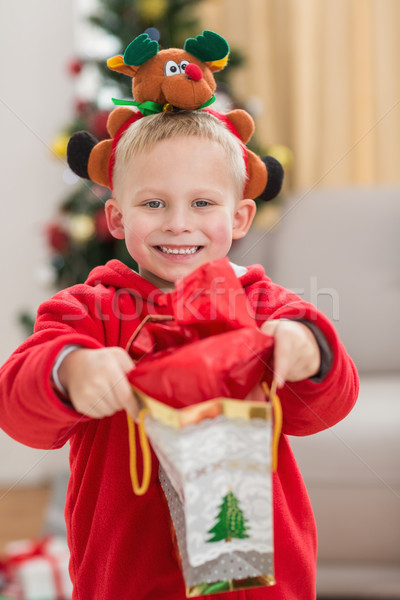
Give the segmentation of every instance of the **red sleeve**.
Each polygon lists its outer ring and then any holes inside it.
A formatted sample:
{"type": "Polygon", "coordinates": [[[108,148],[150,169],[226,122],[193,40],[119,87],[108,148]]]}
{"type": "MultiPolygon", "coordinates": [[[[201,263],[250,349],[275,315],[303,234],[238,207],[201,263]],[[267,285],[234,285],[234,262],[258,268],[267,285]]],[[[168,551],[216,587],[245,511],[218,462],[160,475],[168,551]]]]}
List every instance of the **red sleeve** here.
{"type": "Polygon", "coordinates": [[[54,362],[59,352],[65,345],[74,344],[89,348],[104,347],[104,331],[101,319],[95,317],[95,297],[87,286],[76,286],[58,294],[39,308],[34,334],[15,351],[0,370],[0,426],[9,435],[18,441],[31,447],[47,449],[58,448],[64,445],[79,424],[86,422],[88,418],[63,404],[52,388],[50,376],[54,362]]]}
{"type": "Polygon", "coordinates": [[[358,375],[353,362],[348,355],[335,330],[328,318],[311,304],[304,301],[295,294],[267,280],[253,284],[248,292],[249,300],[259,324],[270,319],[303,319],[315,324],[325,336],[333,352],[333,363],[329,373],[322,381],[317,383],[308,379],[294,383],[287,383],[279,393],[283,411],[283,432],[290,435],[309,435],[329,428],[344,418],[354,406],[358,395],[358,375]]]}

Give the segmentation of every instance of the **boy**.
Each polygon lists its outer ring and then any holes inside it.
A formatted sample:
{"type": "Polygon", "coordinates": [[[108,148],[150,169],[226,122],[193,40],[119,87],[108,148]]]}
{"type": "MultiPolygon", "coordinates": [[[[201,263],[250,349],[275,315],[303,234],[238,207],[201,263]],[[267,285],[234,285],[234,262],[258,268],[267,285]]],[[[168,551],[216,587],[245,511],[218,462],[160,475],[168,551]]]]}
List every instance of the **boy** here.
{"type": "MultiPolygon", "coordinates": [[[[167,507],[157,478],[158,467],[154,455],[150,488],[144,496],[133,496],[129,475],[127,429],[124,409],[135,417],[137,409],[126,375],[135,365],[124,349],[131,335],[146,314],[168,314],[165,298],[175,282],[207,262],[225,257],[233,241],[246,235],[255,214],[255,201],[241,197],[247,175],[241,144],[213,115],[202,112],[163,113],[141,119],[129,127],[117,145],[113,178],[113,198],[106,203],[106,215],[110,232],[125,242],[130,253],[140,266],[138,275],[116,260],[93,270],[85,284],[60,292],[39,308],[35,334],[15,352],[0,372],[1,427],[18,440],[33,447],[56,448],[70,440],[71,475],[66,506],[66,516],[71,558],[70,569],[76,600],[154,599],[181,600],[185,597],[184,583],[173,548],[167,507]]],[[[274,368],[284,413],[284,433],[306,435],[330,426],[348,414],[357,396],[357,378],[354,367],[328,321],[312,306],[272,283],[258,265],[247,268],[233,266],[250,302],[262,331],[275,337],[274,368]]],[[[225,594],[228,600],[312,600],[315,596],[316,535],[312,512],[304,485],[284,434],[280,440],[278,470],[274,478],[275,547],[275,586],[225,594]]]]}

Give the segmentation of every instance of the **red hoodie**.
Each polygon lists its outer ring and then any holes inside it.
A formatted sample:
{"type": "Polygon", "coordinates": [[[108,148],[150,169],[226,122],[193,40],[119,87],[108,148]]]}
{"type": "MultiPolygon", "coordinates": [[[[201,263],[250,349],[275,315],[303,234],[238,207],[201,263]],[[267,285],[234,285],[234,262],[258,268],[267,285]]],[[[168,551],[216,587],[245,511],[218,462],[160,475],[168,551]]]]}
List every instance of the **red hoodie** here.
{"type": "MultiPolygon", "coordinates": [[[[152,455],[152,480],[148,492],[142,497],[133,495],[130,478],[127,422],[123,412],[98,420],[85,417],[64,404],[53,390],[51,383],[51,370],[58,353],[65,345],[74,344],[89,348],[112,346],[125,347],[132,333],[146,314],[168,314],[169,296],[115,259],[103,266],[95,268],[85,283],[62,291],[40,306],[34,334],[15,351],[0,371],[0,426],[13,438],[31,447],[48,449],[62,447],[69,439],[71,473],[65,510],[69,544],[71,552],[70,572],[74,586],[73,600],[159,600],[182,600],[186,598],[184,582],[176,558],[171,537],[168,512],[158,479],[158,460],[152,455]]],[[[280,394],[283,411],[283,434],[280,439],[277,471],[273,477],[274,504],[275,586],[223,594],[225,600],[311,600],[315,599],[316,532],[314,518],[305,486],[285,435],[308,435],[330,427],[345,417],[354,405],[358,391],[358,380],[354,366],[327,318],[297,296],[271,282],[260,265],[253,265],[239,278],[259,324],[270,318],[306,319],[313,322],[324,334],[333,352],[333,362],[330,372],[320,384],[308,380],[284,386],[280,394]]],[[[221,595],[208,595],[208,599],[219,599],[221,595]]],[[[142,466],[139,462],[138,469],[140,477],[142,466]]]]}

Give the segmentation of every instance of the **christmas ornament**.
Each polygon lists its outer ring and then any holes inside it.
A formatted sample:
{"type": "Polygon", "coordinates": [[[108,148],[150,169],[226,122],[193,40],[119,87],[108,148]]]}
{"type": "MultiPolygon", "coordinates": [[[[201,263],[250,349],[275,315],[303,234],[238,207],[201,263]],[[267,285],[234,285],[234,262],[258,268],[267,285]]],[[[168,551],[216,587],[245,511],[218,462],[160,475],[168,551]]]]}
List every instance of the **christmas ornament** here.
{"type": "Polygon", "coordinates": [[[53,250],[62,254],[68,250],[70,243],[69,236],[66,230],[57,223],[51,223],[45,228],[45,233],[49,247],[53,250]]]}
{"type": "Polygon", "coordinates": [[[137,0],[137,10],[141,18],[148,21],[157,21],[162,19],[165,15],[167,11],[168,7],[168,0],[137,0]]]}
{"type": "Polygon", "coordinates": [[[280,144],[273,144],[268,147],[268,151],[270,155],[277,159],[282,165],[285,171],[290,170],[293,166],[294,157],[293,152],[290,148],[284,145],[280,144]]]}
{"type": "Polygon", "coordinates": [[[103,139],[108,137],[107,124],[108,119],[110,111],[103,110],[99,110],[94,112],[89,119],[89,127],[97,139],[103,139]]]}
{"type": "Polygon", "coordinates": [[[84,65],[84,62],[79,58],[73,58],[69,63],[67,67],[68,71],[71,76],[76,76],[80,74],[84,65]]]}
{"type": "Polygon", "coordinates": [[[96,234],[100,240],[105,241],[111,241],[114,239],[110,232],[108,227],[104,209],[101,208],[95,213],[94,218],[95,230],[96,234]]]}
{"type": "Polygon", "coordinates": [[[78,243],[82,243],[86,242],[94,235],[95,231],[95,227],[93,219],[89,215],[83,214],[78,214],[71,216],[69,224],[69,232],[72,240],[78,243]]]}
{"type": "Polygon", "coordinates": [[[57,275],[56,271],[53,266],[47,265],[43,265],[35,269],[34,274],[35,279],[41,286],[45,287],[49,287],[55,284],[57,275]]]}
{"type": "Polygon", "coordinates": [[[91,106],[90,102],[86,100],[82,99],[77,99],[75,102],[75,110],[78,115],[81,116],[88,112],[91,106]]]}
{"type": "Polygon", "coordinates": [[[50,147],[53,153],[57,156],[61,158],[65,158],[67,154],[67,149],[69,141],[69,136],[64,133],[60,133],[53,141],[50,147]]]}

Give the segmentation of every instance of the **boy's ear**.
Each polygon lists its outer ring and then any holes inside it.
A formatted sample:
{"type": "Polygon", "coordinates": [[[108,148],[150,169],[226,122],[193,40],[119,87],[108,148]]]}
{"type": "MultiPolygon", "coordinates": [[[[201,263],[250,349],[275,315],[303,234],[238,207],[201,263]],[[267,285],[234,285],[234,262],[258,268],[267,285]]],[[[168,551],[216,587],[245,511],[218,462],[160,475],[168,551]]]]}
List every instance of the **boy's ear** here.
{"type": "Polygon", "coordinates": [[[233,220],[232,239],[240,239],[244,237],[247,233],[251,225],[256,213],[256,204],[254,200],[250,199],[241,199],[239,202],[235,212],[233,220]]]}
{"type": "Polygon", "coordinates": [[[113,237],[117,239],[125,239],[125,234],[123,222],[123,216],[117,201],[113,198],[106,201],[105,207],[105,211],[106,219],[109,230],[113,237]]]}

